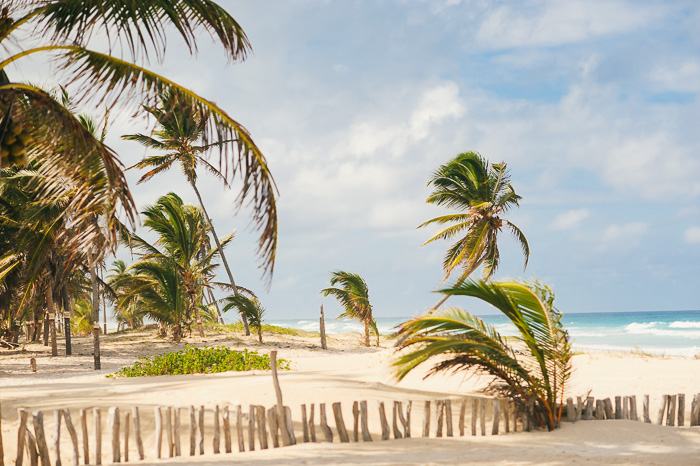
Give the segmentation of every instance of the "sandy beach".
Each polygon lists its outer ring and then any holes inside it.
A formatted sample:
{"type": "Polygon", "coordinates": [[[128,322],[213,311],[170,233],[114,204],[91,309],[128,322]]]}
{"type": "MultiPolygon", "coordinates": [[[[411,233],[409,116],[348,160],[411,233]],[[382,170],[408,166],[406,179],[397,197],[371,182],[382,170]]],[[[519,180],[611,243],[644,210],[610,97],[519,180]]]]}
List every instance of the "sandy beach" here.
{"type": "MultiPolygon", "coordinates": [[[[205,406],[209,411],[216,405],[242,406],[246,413],[250,403],[272,407],[276,397],[269,372],[229,373],[111,379],[105,376],[143,356],[173,351],[186,346],[155,338],[151,332],[107,336],[102,343],[102,371],[92,371],[91,338],[75,338],[73,356],[48,357],[48,348],[34,344],[25,346],[25,351],[3,351],[0,355],[0,398],[2,402],[2,428],[6,464],[14,464],[19,407],[46,411],[48,438],[52,437],[53,408],[70,408],[75,423],[79,408],[103,407],[103,464],[112,459],[108,438],[107,407],[118,406],[124,412],[134,406],[140,406],[146,457],[142,464],[170,462],[177,463],[216,464],[233,461],[242,464],[379,464],[383,465],[476,464],[660,464],[698,464],[700,460],[700,427],[669,427],[628,420],[567,422],[554,432],[536,431],[480,436],[459,436],[456,426],[454,438],[419,438],[424,401],[448,398],[456,403],[465,395],[479,395],[487,380],[462,373],[436,376],[425,380],[416,372],[399,383],[392,377],[391,364],[395,356],[391,341],[382,340],[380,347],[362,348],[359,334],[330,335],[329,350],[322,350],[316,336],[265,335],[265,343],[259,345],[254,338],[237,335],[208,335],[205,339],[189,338],[188,343],[199,346],[227,346],[267,352],[276,348],[279,357],[291,360],[291,370],[279,373],[285,404],[291,406],[298,446],[247,452],[214,455],[210,435],[205,442],[205,455],[192,458],[185,450],[182,457],[154,461],[154,406],[205,406]],[[339,443],[329,404],[341,401],[345,423],[352,429],[352,402],[368,400],[370,430],[375,441],[368,443],[339,443]],[[386,403],[390,424],[393,400],[413,400],[412,439],[377,441],[382,433],[377,410],[378,402],[386,403]],[[302,444],[300,404],[326,403],[335,442],[302,444]],[[38,372],[30,373],[29,357],[36,356],[38,372]]],[[[597,398],[648,394],[654,423],[663,394],[685,393],[688,420],[692,395],[700,390],[700,360],[617,353],[585,353],[574,356],[575,371],[566,396],[593,396],[597,398]]],[[[61,439],[63,463],[70,464],[69,438],[64,427],[61,439]]],[[[183,451],[190,445],[186,425],[182,430],[183,451]]],[[[212,432],[214,419],[208,413],[205,430],[212,432]]],[[[130,460],[137,458],[133,439],[130,445],[130,460]]],[[[455,407],[452,414],[456,424],[459,408],[455,407]]]]}

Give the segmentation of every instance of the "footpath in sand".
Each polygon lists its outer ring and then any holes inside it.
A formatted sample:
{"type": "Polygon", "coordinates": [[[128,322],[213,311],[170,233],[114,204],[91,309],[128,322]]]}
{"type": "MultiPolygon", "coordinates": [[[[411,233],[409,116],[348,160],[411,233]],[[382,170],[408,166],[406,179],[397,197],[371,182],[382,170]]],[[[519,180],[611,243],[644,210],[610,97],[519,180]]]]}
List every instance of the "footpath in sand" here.
{"type": "MultiPolygon", "coordinates": [[[[398,384],[392,376],[391,363],[395,356],[391,341],[381,341],[381,347],[361,348],[358,334],[331,335],[328,351],[321,350],[315,337],[268,335],[260,346],[253,338],[220,335],[188,339],[197,346],[225,346],[254,349],[264,353],[276,348],[279,357],[291,360],[291,370],[279,372],[285,404],[291,407],[297,439],[301,438],[300,405],[316,403],[318,425],[318,403],[326,403],[335,443],[300,444],[292,447],[237,453],[213,455],[210,433],[206,439],[204,456],[189,457],[188,417],[183,409],[182,437],[183,457],[154,461],[154,406],[242,405],[245,412],[250,404],[273,406],[276,401],[270,372],[230,373],[112,379],[105,376],[143,356],[182,349],[185,345],[157,339],[147,332],[108,336],[102,340],[102,371],[92,371],[91,338],[75,338],[73,356],[48,357],[46,347],[28,344],[25,351],[0,352],[0,399],[2,403],[2,427],[6,464],[14,464],[18,407],[46,411],[47,425],[53,422],[52,409],[70,407],[75,423],[78,408],[103,407],[103,464],[111,457],[105,408],[117,406],[123,411],[135,405],[141,408],[146,461],[137,462],[134,441],[130,445],[130,462],[145,464],[169,462],[204,465],[230,463],[261,465],[289,464],[310,465],[337,464],[423,465],[434,464],[500,464],[507,465],[621,464],[700,465],[700,427],[665,427],[633,421],[587,421],[565,424],[555,431],[459,437],[456,426],[454,438],[420,438],[423,401],[474,394],[485,385],[486,380],[461,373],[424,378],[422,373],[412,374],[398,384]],[[369,427],[375,441],[370,443],[339,443],[329,404],[341,401],[346,425],[352,427],[351,403],[367,399],[370,413],[369,427]],[[413,400],[412,439],[379,441],[381,429],[377,413],[378,401],[385,401],[390,425],[393,400],[413,400]],[[30,373],[29,357],[37,357],[37,373],[30,373]]],[[[575,370],[567,396],[594,396],[598,398],[650,394],[652,417],[654,421],[662,394],[686,393],[688,414],[693,393],[700,392],[700,360],[605,353],[576,354],[573,362],[575,370]]],[[[70,464],[69,439],[64,427],[61,441],[63,464],[70,464]]],[[[209,410],[205,431],[213,432],[213,421],[209,410]]],[[[53,431],[47,428],[49,439],[53,431]]]]}

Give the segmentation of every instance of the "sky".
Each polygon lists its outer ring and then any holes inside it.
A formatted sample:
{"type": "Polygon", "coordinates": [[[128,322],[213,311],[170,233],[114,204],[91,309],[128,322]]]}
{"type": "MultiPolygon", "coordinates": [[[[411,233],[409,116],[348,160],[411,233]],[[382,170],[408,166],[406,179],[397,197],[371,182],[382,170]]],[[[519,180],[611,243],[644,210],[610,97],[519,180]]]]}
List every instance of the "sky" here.
{"type": "MultiPolygon", "coordinates": [[[[165,63],[151,67],[216,103],[247,128],[266,157],[279,189],[279,244],[272,286],[267,290],[255,257],[255,236],[247,211],[236,212],[233,201],[237,194],[202,175],[200,189],[220,236],[238,230],[227,252],[237,283],[257,292],[271,319],[315,318],[322,303],[328,317],[341,313],[338,303],[319,295],[335,269],[359,273],[368,283],[376,317],[411,316],[429,309],[438,299],[446,242],[421,246],[434,230],[416,226],[446,211],[424,203],[430,191],[426,184],[436,168],[463,151],[477,151],[493,163],[505,161],[522,204],[507,215],[527,236],[532,254],[526,271],[518,245],[504,231],[499,239],[502,261],[495,278],[538,278],[554,287],[557,306],[563,313],[700,309],[700,134],[697,121],[700,114],[700,4],[692,1],[547,1],[269,0],[262,2],[221,0],[221,4],[240,22],[254,50],[245,62],[227,65],[222,48],[202,35],[197,56],[193,58],[176,38],[169,40],[165,63]]],[[[180,173],[176,171],[139,186],[137,172],[128,174],[139,210],[172,189],[192,204],[197,201],[180,173]]],[[[128,167],[146,154],[136,143],[120,141],[120,134],[149,131],[148,122],[125,114],[115,117],[107,140],[128,167]]],[[[454,297],[447,303],[478,313],[490,312],[484,305],[454,297]]]]}

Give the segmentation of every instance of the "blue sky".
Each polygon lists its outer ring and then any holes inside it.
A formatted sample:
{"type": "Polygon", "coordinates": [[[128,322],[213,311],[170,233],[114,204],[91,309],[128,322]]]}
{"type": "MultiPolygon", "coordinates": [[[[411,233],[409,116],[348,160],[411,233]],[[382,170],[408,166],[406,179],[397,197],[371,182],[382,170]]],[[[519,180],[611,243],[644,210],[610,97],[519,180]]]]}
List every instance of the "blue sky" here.
{"type": "MultiPolygon", "coordinates": [[[[429,309],[442,276],[441,261],[447,243],[421,247],[433,230],[415,227],[443,211],[425,204],[426,183],[435,168],[460,152],[475,150],[494,162],[506,161],[523,203],[509,218],[525,232],[532,249],[526,272],[517,245],[504,233],[501,238],[502,263],[496,277],[536,277],[555,287],[558,308],[566,312],[700,309],[700,286],[700,137],[698,129],[700,77],[700,5],[695,2],[615,1],[354,1],[270,0],[263,2],[224,1],[220,3],[243,25],[255,52],[243,63],[226,66],[223,51],[203,36],[197,58],[190,58],[177,40],[170,40],[167,58],[159,71],[215,102],[247,127],[265,154],[279,187],[280,241],[272,288],[266,292],[254,255],[255,240],[246,212],[233,212],[234,191],[226,191],[204,177],[200,186],[220,234],[239,230],[228,252],[238,283],[258,291],[271,319],[315,317],[322,302],[331,317],[340,312],[336,303],[318,296],[333,269],[359,272],[368,282],[376,317],[407,316],[429,309]]],[[[146,121],[115,117],[109,141],[128,166],[145,155],[141,147],[118,140],[120,134],[146,130],[146,121]]],[[[173,188],[191,203],[196,200],[179,174],[175,173],[133,189],[140,208],[173,188]]],[[[449,303],[481,313],[487,308],[454,298],[449,303]]]]}

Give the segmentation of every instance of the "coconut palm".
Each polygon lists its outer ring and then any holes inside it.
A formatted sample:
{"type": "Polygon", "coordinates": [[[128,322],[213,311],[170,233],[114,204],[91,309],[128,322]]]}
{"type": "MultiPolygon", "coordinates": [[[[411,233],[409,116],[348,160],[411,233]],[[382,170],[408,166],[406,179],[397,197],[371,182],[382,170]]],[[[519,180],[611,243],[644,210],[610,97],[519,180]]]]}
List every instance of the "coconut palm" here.
{"type": "MultiPolygon", "coordinates": [[[[503,227],[507,228],[522,248],[526,268],[529,257],[529,245],[524,235],[520,229],[502,216],[518,205],[521,197],[516,194],[512,186],[505,161],[499,164],[491,164],[479,154],[474,152],[468,152],[460,154],[437,169],[428,184],[434,188],[426,202],[458,211],[437,217],[422,223],[419,228],[434,224],[448,225],[434,234],[424,245],[439,240],[450,240],[457,236],[460,238],[448,249],[443,262],[444,275],[443,282],[448,279],[455,269],[459,270],[458,284],[462,282],[483,264],[482,278],[486,280],[490,279],[498,267],[500,259],[498,244],[498,237],[503,227]]],[[[431,309],[437,309],[448,299],[450,295],[446,295],[431,309]]]]}
{"type": "Polygon", "coordinates": [[[144,318],[148,313],[148,306],[144,303],[138,289],[141,284],[136,278],[133,271],[128,270],[125,261],[121,260],[113,261],[113,266],[109,274],[106,278],[106,295],[108,300],[114,307],[113,314],[119,325],[134,329],[142,327],[144,318]]]}
{"type": "Polygon", "coordinates": [[[526,412],[535,423],[550,430],[557,426],[561,418],[561,409],[557,410],[557,401],[561,407],[567,380],[571,373],[571,361],[572,353],[568,335],[561,322],[562,315],[554,306],[554,295],[551,289],[539,282],[520,282],[514,281],[492,282],[467,280],[449,289],[441,290],[444,294],[476,297],[491,305],[508,317],[517,330],[517,336],[506,339],[492,326],[462,310],[456,309],[442,310],[420,316],[402,324],[399,331],[404,338],[400,348],[410,350],[395,361],[396,375],[399,380],[423,363],[434,362],[428,376],[443,371],[470,371],[494,377],[488,390],[515,400],[521,412],[526,412]]]}
{"type": "Polygon", "coordinates": [[[263,319],[265,311],[260,302],[254,295],[249,296],[241,293],[230,296],[223,299],[224,305],[221,312],[223,312],[234,309],[240,314],[246,316],[251,327],[257,331],[259,343],[262,343],[262,333],[263,319]]]}
{"type": "Polygon", "coordinates": [[[370,330],[378,337],[378,332],[375,321],[372,314],[372,307],[369,300],[369,294],[368,287],[364,279],[360,275],[343,271],[337,271],[331,273],[330,286],[340,285],[340,288],[326,288],[321,291],[322,296],[334,296],[345,310],[338,318],[346,317],[360,321],[364,326],[364,340],[365,346],[370,346],[370,330]]]}
{"type": "MultiPolygon", "coordinates": [[[[181,284],[188,299],[187,316],[194,314],[200,336],[204,335],[203,328],[199,313],[199,308],[205,287],[211,286],[213,273],[218,264],[212,262],[219,252],[218,248],[203,248],[202,245],[208,243],[208,227],[203,217],[203,211],[193,206],[184,204],[181,198],[174,193],[169,193],[158,200],[156,204],[147,208],[142,212],[145,218],[144,225],[158,235],[157,242],[151,244],[136,234],[125,234],[124,242],[141,256],[141,260],[130,268],[137,272],[146,272],[154,276],[161,282],[168,281],[173,287],[175,282],[173,276],[165,274],[160,267],[171,269],[180,277],[181,284]],[[154,265],[158,265],[157,271],[154,265]]],[[[219,240],[222,247],[229,243],[233,235],[219,240]]]]}
{"type": "MultiPolygon", "coordinates": [[[[202,167],[228,186],[228,182],[220,170],[207,160],[206,156],[213,146],[219,146],[220,143],[204,144],[202,140],[208,115],[202,113],[195,107],[181,101],[176,94],[166,93],[161,98],[160,106],[144,106],[145,110],[156,118],[159,126],[152,136],[141,134],[124,135],[123,139],[136,141],[147,148],[166,153],[164,154],[152,155],[135,164],[132,168],[146,168],[151,169],[140,178],[139,183],[149,180],[156,175],[178,165],[196,195],[217,247],[222,250],[212,221],[207,212],[197,185],[197,168],[202,167]]],[[[225,255],[221,250],[221,258],[232,288],[236,294],[236,285],[225,255]]],[[[241,314],[246,334],[249,335],[248,322],[245,314],[241,314]]]]}
{"type": "MultiPolygon", "coordinates": [[[[244,188],[237,200],[239,206],[249,202],[253,205],[253,222],[261,232],[258,249],[264,271],[270,279],[273,270],[277,241],[276,188],[264,157],[245,128],[214,103],[134,62],[149,63],[152,57],[161,63],[166,49],[166,31],[179,34],[191,53],[197,50],[196,32],[203,29],[222,45],[229,61],[243,60],[251,48],[241,26],[222,7],[210,0],[94,0],[20,0],[4,3],[0,13],[0,47],[5,52],[0,60],[0,143],[4,164],[23,163],[25,159],[41,159],[47,177],[41,179],[40,188],[47,197],[66,180],[82,174],[86,170],[83,161],[86,154],[94,154],[101,159],[107,175],[106,182],[92,184],[72,197],[65,210],[77,235],[71,247],[93,243],[92,238],[107,232],[107,246],[115,246],[119,227],[117,213],[122,212],[131,225],[135,221],[136,209],[117,155],[92,135],[56,97],[36,86],[11,79],[12,71],[32,57],[43,59],[37,63],[54,64],[57,69],[47,69],[45,75],[60,78],[60,83],[69,88],[79,105],[93,104],[100,108],[141,111],[131,102],[141,102],[168,92],[206,116],[203,140],[217,144],[219,164],[228,168],[223,174],[229,182],[240,174],[244,188]],[[100,33],[108,40],[103,52],[89,47],[89,38],[100,33]],[[102,228],[93,221],[97,214],[104,216],[106,223],[102,228]]],[[[101,260],[101,252],[92,256],[95,264],[101,260]]]]}

